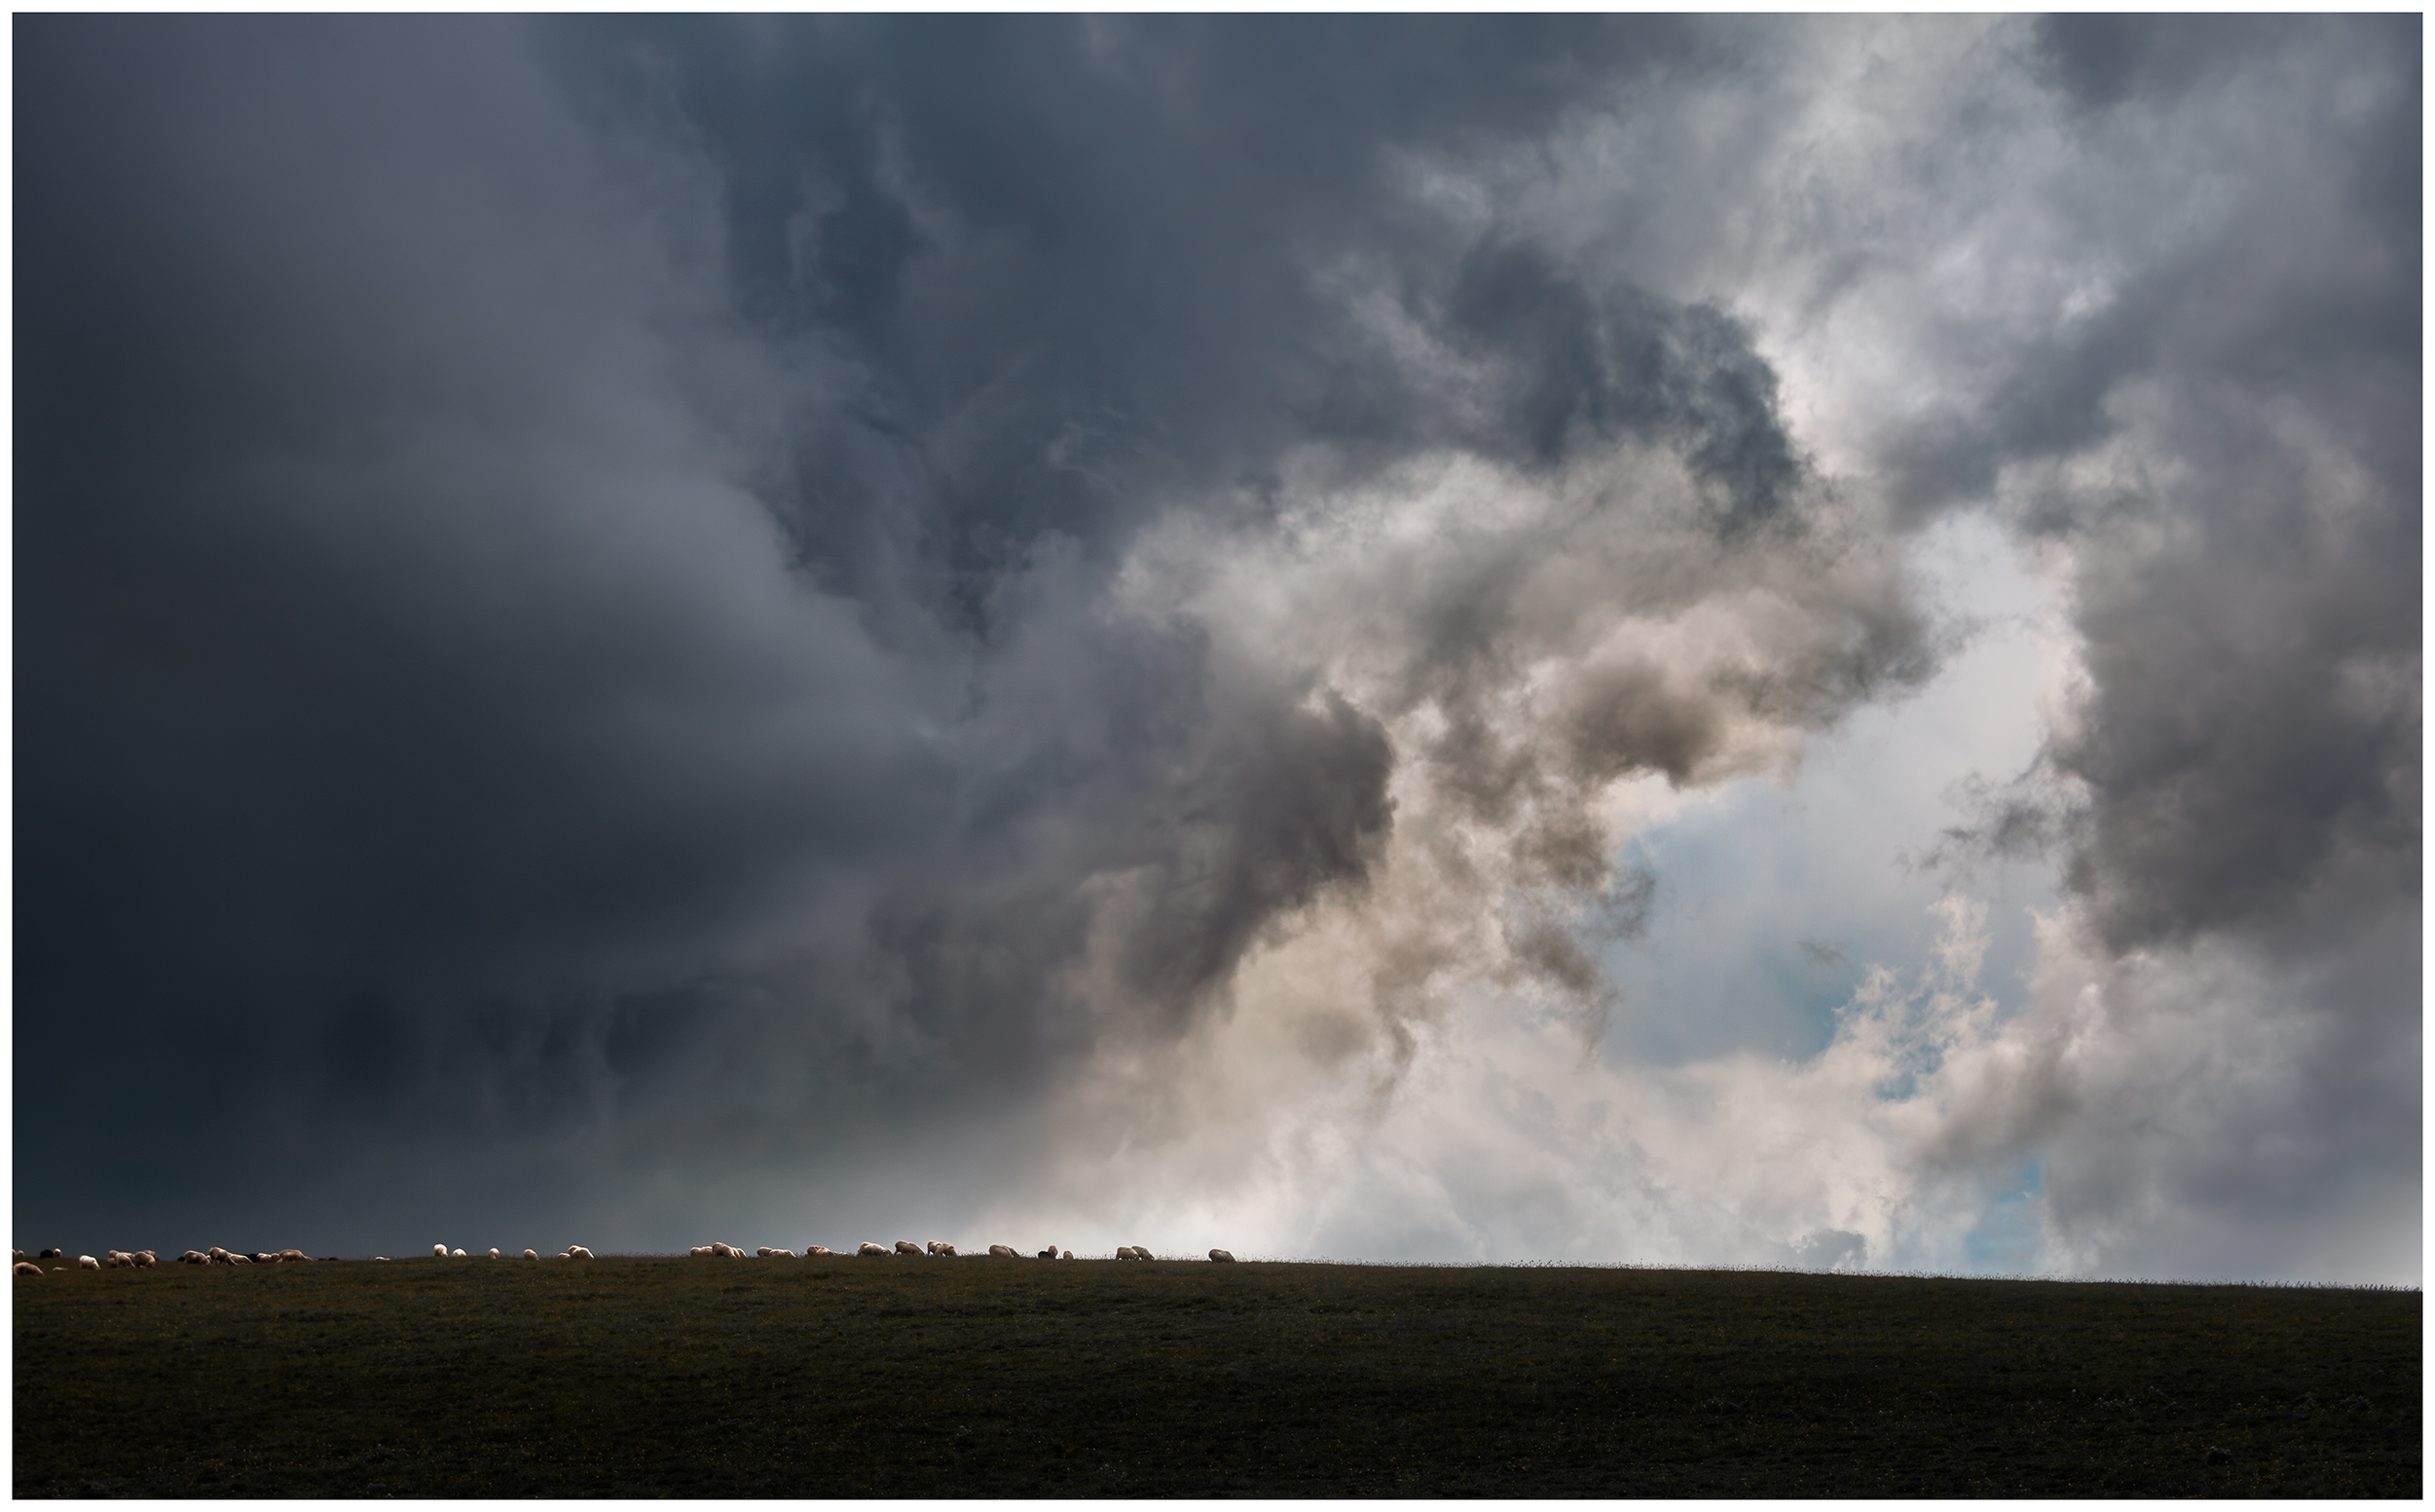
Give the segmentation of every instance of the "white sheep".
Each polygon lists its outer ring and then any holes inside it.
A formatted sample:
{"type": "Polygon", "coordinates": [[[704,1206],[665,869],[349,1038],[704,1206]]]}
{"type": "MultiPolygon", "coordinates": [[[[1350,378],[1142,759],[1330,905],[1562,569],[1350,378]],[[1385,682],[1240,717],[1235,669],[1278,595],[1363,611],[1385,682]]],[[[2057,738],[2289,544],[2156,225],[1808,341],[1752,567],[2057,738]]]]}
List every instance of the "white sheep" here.
{"type": "Polygon", "coordinates": [[[448,1258],[449,1254],[448,1246],[444,1244],[435,1244],[433,1250],[434,1258],[448,1258]]]}
{"type": "Polygon", "coordinates": [[[1236,1259],[1231,1252],[1224,1249],[1212,1248],[1209,1252],[1209,1258],[1212,1262],[1225,1263],[1235,1263],[1236,1259]]]}
{"type": "Polygon", "coordinates": [[[758,1258],[794,1258],[793,1252],[790,1249],[765,1246],[759,1246],[756,1251],[758,1258]]]}
{"type": "Polygon", "coordinates": [[[496,1247],[491,1247],[488,1252],[488,1258],[495,1260],[500,1258],[500,1251],[496,1247]]]}
{"type": "Polygon", "coordinates": [[[888,1248],[875,1242],[864,1241],[859,1246],[857,1253],[858,1257],[868,1257],[872,1256],[885,1257],[892,1253],[888,1248]]]}
{"type": "Polygon", "coordinates": [[[450,1252],[451,1258],[467,1258],[466,1253],[463,1249],[458,1248],[450,1252]]]}
{"type": "Polygon", "coordinates": [[[78,1256],[77,1265],[79,1270],[91,1270],[97,1271],[103,1268],[97,1259],[89,1255],[78,1256]]]}
{"type": "Polygon", "coordinates": [[[567,1252],[566,1258],[588,1260],[595,1258],[589,1249],[579,1245],[572,1245],[567,1252]]]}
{"type": "Polygon", "coordinates": [[[539,1258],[535,1250],[528,1248],[523,1252],[523,1258],[530,1260],[536,1260],[539,1258]]]}
{"type": "Polygon", "coordinates": [[[909,1240],[902,1239],[895,1242],[895,1254],[920,1258],[925,1253],[921,1246],[909,1240]]]}
{"type": "Polygon", "coordinates": [[[832,1256],[836,1253],[824,1246],[816,1245],[809,1245],[804,1252],[806,1258],[818,1256],[832,1256]]]}
{"type": "Polygon", "coordinates": [[[43,1273],[42,1267],[20,1259],[13,1265],[13,1276],[38,1276],[43,1273]]]}

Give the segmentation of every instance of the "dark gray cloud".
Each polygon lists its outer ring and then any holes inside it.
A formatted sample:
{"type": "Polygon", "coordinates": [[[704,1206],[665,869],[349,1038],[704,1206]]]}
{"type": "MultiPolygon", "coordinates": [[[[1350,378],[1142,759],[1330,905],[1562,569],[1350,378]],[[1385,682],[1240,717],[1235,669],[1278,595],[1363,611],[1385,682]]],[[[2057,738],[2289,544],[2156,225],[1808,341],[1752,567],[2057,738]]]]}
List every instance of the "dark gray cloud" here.
{"type": "Polygon", "coordinates": [[[1803,478],[1803,464],[1779,419],[1775,376],[1733,318],[1711,306],[1673,307],[1626,284],[1600,301],[1536,248],[1491,240],[1471,249],[1447,299],[1445,318],[1458,343],[1487,354],[1497,374],[1498,398],[1482,444],[1544,465],[1564,456],[1583,433],[1598,438],[1626,434],[1679,444],[1693,476],[1712,493],[1720,528],[1731,534],[1779,515],[1803,478]]]}
{"type": "MultiPolygon", "coordinates": [[[[76,1205],[96,1171],[163,1162],[174,1187],[277,1204],[389,1140],[535,1141],[601,1177],[649,1144],[697,1153],[743,1125],[773,1159],[826,1138],[821,1117],[898,1085],[1034,1088],[1099,1032],[1063,987],[1102,908],[1092,877],[1127,879],[1113,990],[1147,1023],[1186,1024],[1270,923],[1364,877],[1393,818],[1377,721],[1302,674],[1214,683],[1201,639],[1098,624],[1090,608],[1139,524],[1182,495],[1254,499],[1282,448],[1316,436],[1382,462],[1447,439],[1453,424],[1313,293],[1307,268],[1349,246],[1413,257],[1384,225],[1384,149],[1521,138],[1686,44],[1679,27],[1557,23],[554,23],[57,18],[26,27],[18,118],[24,126],[18,595],[23,710],[19,1018],[19,1125],[29,1212],[76,1205]],[[70,1109],[134,1112],[72,1132],[70,1109]]],[[[1687,452],[1741,514],[1773,507],[1766,374],[1728,320],[1642,301],[1639,425],[1687,452]]],[[[1517,412],[1484,439],[1549,461],[1562,442],[1517,412]]],[[[1423,247],[1411,276],[1463,288],[1466,265],[1423,247]]],[[[1587,371],[1577,404],[1596,422],[1617,382],[1587,371]]]]}
{"type": "MultiPolygon", "coordinates": [[[[2328,22],[2085,17],[2041,22],[2037,45],[2074,99],[2106,112],[2074,127],[2100,152],[2157,139],[2176,108],[2227,113],[2277,94],[2283,148],[2231,182],[2215,235],[2162,247],[2069,331],[2020,343],[2005,352],[1975,407],[1946,411],[1894,449],[1917,499],[2009,494],[2026,530],[2089,542],[2075,579],[2091,688],[2081,720],[2052,747],[2048,773],[2075,780],[2084,802],[2070,847],[2072,885],[2091,901],[2108,943],[2122,949],[2281,917],[2332,873],[2368,867],[2380,897],[2418,873],[2418,648],[2421,643],[2420,95],[2415,17],[2328,22]]],[[[1991,840],[2012,846],[2059,817],[2053,793],[1992,817],[1991,840]]],[[[2151,148],[2189,172],[2222,172],[2220,142],[2151,148]]]]}
{"type": "Polygon", "coordinates": [[[2037,810],[2106,949],[2125,955],[2234,934],[2305,981],[2342,924],[2417,898],[2418,114],[2415,22],[2040,22],[1995,36],[2070,151],[2193,165],[2229,184],[2213,235],[2152,237],[2100,187],[2055,212],[2126,252],[2081,315],[1948,331],[1942,395],[1868,439],[1865,476],[1832,477],[1801,429],[1773,335],[1726,278],[1686,277],[1788,139],[1719,122],[1717,102],[1790,97],[1806,64],[1779,27],[1584,18],[27,18],[18,26],[18,1210],[20,1224],[252,1217],[310,1248],[385,1247],[401,1206],[449,1222],[591,1221],[601,1241],[668,1244],[724,1213],[952,1215],[1051,1170],[1070,1188],[1211,1110],[1181,1065],[1231,1025],[1277,1023],[1276,1089],[1389,1044],[1393,1084],[1475,969],[1596,1030],[1614,1002],[1596,950],[1645,926],[1657,884],[1617,867],[1617,787],[1795,773],[1802,737],[1928,679],[1942,645],[1900,560],[1902,531],[1991,498],[2014,531],[2071,561],[2089,692],[2050,744],[2037,810]],[[1599,237],[1546,212],[1578,139],[1651,122],[1680,165],[1599,237]],[[2282,157],[2246,162],[2224,124],[2269,96],[2288,110],[2282,157]]]}
{"type": "Polygon", "coordinates": [[[1991,1105],[2018,1117],[2002,1148],[2044,1148],[2050,1231],[2058,1245],[2130,1266],[2200,1274],[2232,1252],[2263,1268],[2326,1266],[2341,1243],[2415,1274],[2419,1084],[2421,1042],[2422,355],[2420,19],[2398,17],[2329,19],[2069,18],[2039,24],[2031,38],[2038,70],[2066,100],[2058,140],[2107,168],[2047,193],[2056,220],[2106,249],[2073,317],[1974,351],[1969,396],[1929,407],[1884,450],[1897,502],[1918,510],[1985,498],[2067,571],[2085,683],[2035,766],[1969,793],[1960,853],[2057,856],[2096,966],[2050,940],[2045,1048],[1991,1105]],[[2076,1068],[2059,1058],[2075,1032],[2104,1044],[2076,1068]]]}

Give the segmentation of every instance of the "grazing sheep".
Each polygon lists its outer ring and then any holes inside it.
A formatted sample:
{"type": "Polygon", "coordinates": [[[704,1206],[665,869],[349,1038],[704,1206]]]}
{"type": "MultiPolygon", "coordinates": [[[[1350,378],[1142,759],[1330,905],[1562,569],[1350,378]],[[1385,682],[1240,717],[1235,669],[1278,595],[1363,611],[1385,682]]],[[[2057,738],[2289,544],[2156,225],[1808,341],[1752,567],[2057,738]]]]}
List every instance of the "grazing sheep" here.
{"type": "Polygon", "coordinates": [[[495,1260],[500,1258],[500,1251],[496,1247],[491,1247],[488,1252],[488,1258],[495,1260]]]}
{"type": "Polygon", "coordinates": [[[690,1258],[705,1258],[712,1257],[714,1253],[712,1246],[706,1245],[691,1247],[688,1252],[690,1258]]]}
{"type": "Polygon", "coordinates": [[[309,1262],[312,1258],[300,1250],[291,1248],[279,1252],[276,1258],[281,1263],[298,1263],[309,1262]]]}
{"type": "Polygon", "coordinates": [[[65,1259],[64,1252],[60,1248],[54,1247],[45,1249],[39,1252],[37,1259],[65,1259]]]}
{"type": "Polygon", "coordinates": [[[13,1276],[42,1275],[43,1272],[39,1265],[24,1261],[20,1258],[13,1265],[13,1276]]]}
{"type": "Polygon", "coordinates": [[[539,1258],[535,1250],[528,1248],[523,1252],[523,1258],[530,1260],[536,1260],[539,1258]]]}
{"type": "Polygon", "coordinates": [[[1052,1246],[1040,1252],[1038,1258],[1045,1260],[1055,1260],[1058,1256],[1058,1251],[1052,1246]]]}
{"type": "Polygon", "coordinates": [[[761,1246],[756,1249],[757,1258],[794,1258],[793,1252],[790,1249],[767,1246],[761,1246]]]}
{"type": "Polygon", "coordinates": [[[595,1258],[592,1252],[582,1245],[570,1246],[568,1253],[570,1258],[591,1260],[595,1258]]]}
{"type": "Polygon", "coordinates": [[[135,1252],[133,1258],[138,1268],[148,1268],[157,1266],[159,1262],[157,1254],[153,1251],[148,1249],[135,1252]]]}
{"type": "Polygon", "coordinates": [[[451,1258],[467,1258],[466,1253],[463,1249],[459,1248],[451,1251],[451,1258]]]}
{"type": "Polygon", "coordinates": [[[932,1256],[953,1258],[957,1256],[957,1250],[953,1244],[940,1241],[928,1241],[927,1250],[932,1256]]]}
{"type": "Polygon", "coordinates": [[[894,1252],[899,1255],[917,1257],[922,1257],[924,1253],[923,1249],[912,1241],[901,1239],[895,1242],[894,1252]]]}
{"type": "Polygon", "coordinates": [[[91,1270],[97,1271],[102,1269],[101,1263],[93,1257],[88,1255],[78,1256],[77,1265],[79,1270],[91,1270]]]}
{"type": "Polygon", "coordinates": [[[110,1248],[101,1261],[99,1269],[111,1269],[131,1268],[133,1264],[132,1255],[110,1248]]]}
{"type": "Polygon", "coordinates": [[[857,1257],[868,1257],[872,1256],[885,1257],[892,1253],[888,1248],[874,1242],[865,1241],[858,1246],[857,1257]]]}
{"type": "Polygon", "coordinates": [[[991,1257],[1016,1258],[1016,1252],[1010,1246],[1002,1244],[992,1244],[987,1251],[991,1257]]]}
{"type": "Polygon", "coordinates": [[[433,1250],[434,1258],[448,1258],[449,1252],[448,1247],[444,1244],[435,1244],[433,1250]]]}
{"type": "Polygon", "coordinates": [[[243,1254],[231,1253],[228,1257],[228,1264],[235,1266],[245,1266],[253,1264],[251,1257],[243,1254]]]}
{"type": "Polygon", "coordinates": [[[208,1265],[209,1257],[203,1253],[190,1249],[178,1257],[178,1263],[185,1264],[196,1264],[208,1265]]]}
{"type": "Polygon", "coordinates": [[[1209,1258],[1212,1262],[1225,1263],[1235,1263],[1236,1259],[1231,1252],[1223,1249],[1214,1248],[1209,1251],[1209,1258]]]}
{"type": "Polygon", "coordinates": [[[1062,1252],[1061,1258],[1065,1260],[1072,1260],[1076,1257],[1071,1250],[1066,1250],[1062,1252]]]}

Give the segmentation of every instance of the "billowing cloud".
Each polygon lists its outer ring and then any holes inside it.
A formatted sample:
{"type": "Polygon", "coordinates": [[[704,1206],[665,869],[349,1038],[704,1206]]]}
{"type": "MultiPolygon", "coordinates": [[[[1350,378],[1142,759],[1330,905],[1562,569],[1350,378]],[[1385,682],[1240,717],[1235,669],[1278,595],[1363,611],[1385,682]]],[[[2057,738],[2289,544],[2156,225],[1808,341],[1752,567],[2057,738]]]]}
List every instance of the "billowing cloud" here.
{"type": "Polygon", "coordinates": [[[2418,1090],[2418,55],[2414,19],[2253,22],[882,19],[554,21],[48,18],[19,27],[18,1200],[19,1224],[266,1225],[312,1248],[394,1247],[390,1225],[582,1226],[597,1249],[765,1225],[797,1245],[830,1227],[1219,1225],[1240,1250],[2414,1276],[2418,1090]],[[1670,933],[1669,839],[1705,823],[1739,856],[1807,824],[1837,872],[1749,892],[1735,917],[1843,1006],[1745,1002],[1670,933]],[[1998,630],[1934,564],[1952,532],[1997,529],[2040,589],[2039,685],[1956,686],[1998,630]],[[1941,826],[1880,833],[1826,759],[1862,725],[1956,802],[1941,826]],[[2030,709],[2037,741],[1928,749],[1934,720],[1973,706],[2030,709]],[[1661,1002],[1633,985],[1659,955],[1682,963],[1661,1002]]]}

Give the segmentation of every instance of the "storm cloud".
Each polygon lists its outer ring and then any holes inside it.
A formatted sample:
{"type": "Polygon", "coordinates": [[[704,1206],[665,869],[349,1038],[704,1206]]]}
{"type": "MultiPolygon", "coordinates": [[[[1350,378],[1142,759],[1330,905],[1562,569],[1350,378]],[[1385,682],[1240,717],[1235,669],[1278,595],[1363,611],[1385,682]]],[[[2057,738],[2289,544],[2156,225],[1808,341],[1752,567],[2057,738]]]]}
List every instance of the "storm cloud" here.
{"type": "MultiPolygon", "coordinates": [[[[1245,1252],[1969,1265],[1990,1211],[2020,1205],[2038,1268],[2416,1275],[2417,1088],[2419,89],[2417,21],[863,18],[613,19],[26,18],[17,27],[17,1221],[215,1243],[204,1223],[266,1225],[314,1250],[395,1248],[400,1223],[656,1249],[758,1224],[794,1247],[839,1224],[1221,1225],[1245,1252]],[[1975,774],[1942,838],[1934,945],[1867,972],[1805,1054],[1644,1063],[1617,1039],[1618,971],[1666,920],[1668,873],[1632,847],[1752,784],[1798,793],[1822,742],[1969,665],[1974,606],[1921,572],[1922,542],[1965,520],[2001,531],[2052,598],[2070,682],[2027,764],[1975,774]],[[2037,869],[2054,891],[2017,992],[1988,987],[1979,864],[2037,869]]],[[[1822,973],[1859,958],[1791,915],[1778,933],[1822,973]]],[[[1878,834],[1869,867],[1936,837],[1878,834]]]]}

